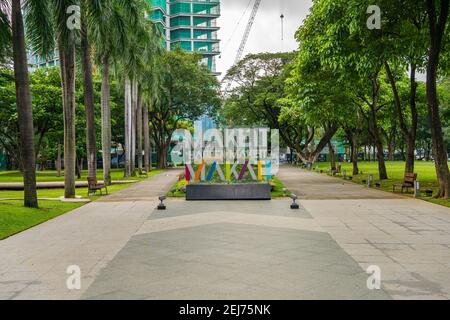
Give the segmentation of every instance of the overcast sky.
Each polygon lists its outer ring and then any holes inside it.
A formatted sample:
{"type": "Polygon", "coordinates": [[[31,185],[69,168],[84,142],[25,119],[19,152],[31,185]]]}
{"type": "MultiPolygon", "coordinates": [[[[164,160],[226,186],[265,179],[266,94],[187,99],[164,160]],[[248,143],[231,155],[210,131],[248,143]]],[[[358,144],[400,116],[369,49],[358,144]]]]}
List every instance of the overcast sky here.
{"type": "MultiPolygon", "coordinates": [[[[311,0],[263,0],[256,17],[244,54],[252,53],[290,51],[297,49],[298,45],[294,37],[296,31],[308,14],[309,9],[312,4],[311,0]],[[281,14],[284,14],[284,41],[281,41],[281,14]]],[[[222,53],[221,58],[217,57],[217,71],[225,74],[228,69],[232,66],[235,58],[255,1],[256,0],[221,0],[221,16],[218,23],[221,28],[218,34],[219,39],[221,39],[221,49],[222,53]],[[248,6],[246,13],[238,26],[239,20],[248,6]]]]}

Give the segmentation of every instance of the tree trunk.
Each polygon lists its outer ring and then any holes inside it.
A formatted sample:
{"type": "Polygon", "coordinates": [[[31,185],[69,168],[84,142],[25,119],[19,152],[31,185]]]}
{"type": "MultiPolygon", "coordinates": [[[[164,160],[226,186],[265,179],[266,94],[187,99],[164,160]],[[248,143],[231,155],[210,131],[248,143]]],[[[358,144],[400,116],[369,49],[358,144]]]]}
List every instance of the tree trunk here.
{"type": "Polygon", "coordinates": [[[131,175],[135,177],[136,171],[136,131],[137,133],[136,122],[137,105],[138,95],[138,89],[137,80],[133,78],[131,86],[132,87],[131,91],[132,93],[131,104],[131,175]]]}
{"type": "Polygon", "coordinates": [[[389,140],[388,143],[388,157],[389,161],[394,161],[395,159],[394,160],[395,154],[395,145],[393,141],[391,140],[389,140]]]}
{"type": "Polygon", "coordinates": [[[357,139],[354,137],[352,137],[352,141],[351,145],[352,149],[352,158],[351,158],[353,166],[353,175],[357,175],[359,174],[358,159],[358,150],[357,139]]]}
{"type": "Polygon", "coordinates": [[[78,157],[77,155],[76,160],[76,171],[75,173],[78,179],[81,179],[82,173],[82,165],[83,159],[78,157]]]}
{"type": "Polygon", "coordinates": [[[143,110],[143,124],[144,144],[144,163],[145,169],[148,173],[151,169],[151,152],[150,137],[149,126],[148,109],[146,105],[144,103],[143,110]]]}
{"type": "Polygon", "coordinates": [[[84,99],[86,118],[86,143],[87,153],[88,173],[88,177],[96,177],[97,161],[96,135],[95,124],[94,101],[94,93],[92,77],[92,66],[90,54],[90,48],[88,39],[87,28],[85,21],[82,21],[80,34],[81,38],[81,64],[83,76],[84,95],[84,99]]]}
{"type": "Polygon", "coordinates": [[[435,0],[427,0],[427,9],[430,25],[430,47],[428,60],[426,89],[427,95],[427,102],[433,147],[433,152],[437,176],[440,188],[437,197],[442,198],[450,198],[450,174],[447,162],[447,154],[443,136],[442,125],[439,112],[439,105],[437,95],[437,73],[440,60],[440,56],[442,48],[442,42],[446,27],[449,11],[449,0],[441,0],[440,5],[439,16],[436,20],[435,0]]]}
{"type": "Polygon", "coordinates": [[[410,139],[408,138],[406,142],[406,156],[405,173],[412,173],[414,172],[415,162],[415,139],[410,139]]]}
{"type": "Polygon", "coordinates": [[[75,114],[76,107],[75,94],[75,40],[73,34],[71,34],[72,40],[68,40],[68,44],[62,44],[61,39],[59,42],[59,50],[61,67],[61,71],[63,94],[63,106],[64,128],[64,164],[65,172],[64,176],[65,186],[65,198],[74,198],[76,194],[75,189],[76,152],[76,143],[75,114]]]}
{"type": "Polygon", "coordinates": [[[405,140],[406,146],[406,154],[405,158],[406,162],[405,169],[405,173],[414,173],[415,151],[415,146],[417,133],[418,119],[418,115],[416,102],[417,90],[416,73],[417,67],[414,63],[411,64],[410,77],[410,100],[409,102],[411,114],[411,128],[407,126],[402,107],[400,97],[394,77],[388,63],[385,63],[387,73],[394,96],[394,100],[401,131],[405,140]]]}
{"type": "Polygon", "coordinates": [[[20,0],[12,0],[12,13],[11,17],[12,21],[14,71],[16,90],[16,101],[20,133],[21,149],[23,168],[24,194],[24,207],[38,208],[38,203],[36,187],[36,166],[35,161],[34,138],[32,100],[30,90],[24,30],[23,19],[20,0]]]}
{"type": "Polygon", "coordinates": [[[61,171],[62,167],[61,162],[61,146],[58,142],[57,151],[56,166],[57,173],[57,177],[61,177],[61,171]]]}
{"type": "MultiPolygon", "coordinates": [[[[374,146],[373,144],[372,149],[373,153],[372,158],[374,162],[375,160],[375,159],[377,156],[377,146],[374,142],[374,146]]],[[[378,138],[381,140],[381,137],[378,138]]]]}
{"type": "Polygon", "coordinates": [[[406,158],[405,173],[413,173],[415,169],[415,147],[417,134],[418,120],[418,114],[416,101],[417,93],[416,70],[417,68],[415,64],[411,64],[410,83],[410,106],[412,121],[410,132],[406,139],[407,149],[406,158]]]}
{"type": "Polygon", "coordinates": [[[132,140],[132,123],[131,118],[132,120],[131,105],[131,82],[128,76],[125,80],[125,177],[131,177],[131,155],[132,146],[131,148],[132,140]]]}
{"type": "Polygon", "coordinates": [[[158,147],[158,169],[165,169],[167,166],[167,160],[168,146],[164,141],[159,149],[158,147]]]}
{"type": "Polygon", "coordinates": [[[102,137],[103,175],[104,181],[106,185],[111,185],[111,120],[110,97],[109,69],[109,56],[105,54],[102,58],[102,76],[101,99],[101,106],[102,128],[102,137]]]}
{"type": "Polygon", "coordinates": [[[346,131],[346,135],[349,143],[350,144],[351,154],[350,158],[353,166],[353,175],[358,175],[359,173],[358,160],[358,140],[356,134],[356,130],[354,131],[348,129],[344,131],[346,131]]]}
{"type": "Polygon", "coordinates": [[[138,95],[137,104],[136,120],[137,136],[137,156],[138,170],[139,174],[142,174],[143,166],[143,111],[142,100],[140,96],[141,95],[138,95]]]}
{"type": "Polygon", "coordinates": [[[334,148],[331,142],[331,140],[328,144],[329,150],[330,161],[331,165],[331,169],[332,171],[336,171],[337,169],[336,164],[336,160],[335,155],[334,148]]]}
{"type": "Polygon", "coordinates": [[[369,130],[373,139],[374,145],[374,159],[376,155],[378,161],[379,177],[380,180],[387,180],[388,178],[385,162],[384,151],[377,120],[378,102],[380,90],[380,86],[378,82],[377,75],[372,80],[372,104],[370,105],[369,126],[369,130]]]}
{"type": "Polygon", "coordinates": [[[379,176],[380,180],[387,180],[388,178],[385,162],[384,154],[383,150],[383,146],[381,140],[382,139],[377,139],[376,144],[376,154],[378,161],[379,176]]]}

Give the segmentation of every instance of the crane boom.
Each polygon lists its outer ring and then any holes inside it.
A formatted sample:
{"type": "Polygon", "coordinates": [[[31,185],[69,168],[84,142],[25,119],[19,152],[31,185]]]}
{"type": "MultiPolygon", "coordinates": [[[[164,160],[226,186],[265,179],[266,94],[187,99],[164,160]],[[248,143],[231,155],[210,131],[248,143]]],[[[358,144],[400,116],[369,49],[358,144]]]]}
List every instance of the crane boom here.
{"type": "Polygon", "coordinates": [[[243,37],[237,54],[234,63],[238,63],[241,59],[246,45],[253,25],[260,5],[262,0],[256,0],[253,7],[252,12],[251,14],[243,37]]]}
{"type": "MultiPolygon", "coordinates": [[[[234,63],[235,66],[241,59],[243,54],[252,28],[259,8],[262,0],[255,0],[255,1],[249,20],[245,30],[245,32],[240,44],[234,63]]],[[[225,94],[228,93],[231,87],[233,80],[232,78],[228,83],[224,92],[225,94]]]]}

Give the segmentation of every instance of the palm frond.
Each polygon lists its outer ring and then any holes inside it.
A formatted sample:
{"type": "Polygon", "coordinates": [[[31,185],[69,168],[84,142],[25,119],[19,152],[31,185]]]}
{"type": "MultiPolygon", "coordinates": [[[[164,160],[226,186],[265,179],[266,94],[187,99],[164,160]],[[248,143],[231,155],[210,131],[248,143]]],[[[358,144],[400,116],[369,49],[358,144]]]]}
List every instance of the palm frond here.
{"type": "Polygon", "coordinates": [[[11,28],[9,16],[11,7],[9,1],[4,0],[0,0],[0,63],[4,62],[7,58],[11,56],[11,43],[12,39],[11,32],[11,28]]]}
{"type": "Polygon", "coordinates": [[[27,33],[27,37],[33,50],[43,57],[46,57],[53,52],[55,46],[54,27],[52,21],[52,16],[50,6],[50,2],[47,0],[26,0],[24,3],[24,16],[27,33]]]}

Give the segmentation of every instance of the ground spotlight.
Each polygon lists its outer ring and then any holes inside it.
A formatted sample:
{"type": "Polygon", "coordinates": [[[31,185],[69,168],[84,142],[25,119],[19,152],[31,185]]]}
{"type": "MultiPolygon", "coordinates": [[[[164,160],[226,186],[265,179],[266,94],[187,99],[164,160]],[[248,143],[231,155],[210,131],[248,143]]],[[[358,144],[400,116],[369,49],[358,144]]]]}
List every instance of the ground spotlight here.
{"type": "Polygon", "coordinates": [[[166,196],[163,195],[159,197],[159,200],[162,202],[158,205],[157,209],[160,210],[166,210],[166,207],[164,203],[163,202],[165,199],[166,201],[166,196]]]}
{"type": "Polygon", "coordinates": [[[296,203],[297,198],[298,200],[298,196],[294,194],[291,194],[290,198],[294,201],[293,202],[290,207],[291,209],[295,210],[299,209],[299,207],[298,203],[296,203]]]}

